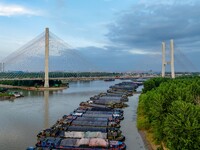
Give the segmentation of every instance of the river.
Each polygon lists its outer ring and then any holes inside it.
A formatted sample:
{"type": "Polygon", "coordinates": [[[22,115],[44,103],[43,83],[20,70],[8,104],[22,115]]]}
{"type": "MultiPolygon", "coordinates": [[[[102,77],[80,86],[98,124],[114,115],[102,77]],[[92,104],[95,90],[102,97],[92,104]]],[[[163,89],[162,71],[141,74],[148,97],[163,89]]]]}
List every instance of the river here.
{"type": "MultiPolygon", "coordinates": [[[[64,114],[68,114],[78,107],[80,102],[88,100],[92,96],[101,92],[105,92],[109,86],[123,81],[119,80],[116,80],[112,82],[96,81],[86,81],[70,82],[69,86],[70,88],[60,91],[49,92],[21,91],[19,91],[23,93],[24,97],[16,99],[13,101],[0,101],[0,150],[25,150],[29,146],[33,146],[36,142],[36,136],[39,131],[43,129],[47,128],[51,126],[55,123],[57,119],[62,117],[64,114]]],[[[126,142],[128,150],[144,150],[145,148],[144,144],[137,130],[136,125],[136,113],[138,101],[138,94],[137,94],[129,98],[129,107],[125,109],[124,115],[125,119],[121,123],[122,126],[121,129],[126,137],[126,142]]]]}

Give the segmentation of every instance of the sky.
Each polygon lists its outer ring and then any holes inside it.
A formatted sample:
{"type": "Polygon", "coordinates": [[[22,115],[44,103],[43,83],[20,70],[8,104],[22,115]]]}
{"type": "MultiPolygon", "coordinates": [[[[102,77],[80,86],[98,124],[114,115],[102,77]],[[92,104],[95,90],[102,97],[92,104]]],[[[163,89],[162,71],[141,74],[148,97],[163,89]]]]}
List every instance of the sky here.
{"type": "MultiPolygon", "coordinates": [[[[174,39],[175,47],[175,71],[200,71],[200,58],[200,20],[199,16],[200,12],[200,0],[141,0],[0,0],[0,60],[15,51],[44,31],[47,26],[52,32],[74,48],[90,62],[106,71],[147,71],[151,70],[156,71],[161,71],[161,44],[164,40],[167,45],[167,55],[169,52],[169,43],[170,39],[174,39]]],[[[166,60],[170,61],[168,54],[166,60]]]]}

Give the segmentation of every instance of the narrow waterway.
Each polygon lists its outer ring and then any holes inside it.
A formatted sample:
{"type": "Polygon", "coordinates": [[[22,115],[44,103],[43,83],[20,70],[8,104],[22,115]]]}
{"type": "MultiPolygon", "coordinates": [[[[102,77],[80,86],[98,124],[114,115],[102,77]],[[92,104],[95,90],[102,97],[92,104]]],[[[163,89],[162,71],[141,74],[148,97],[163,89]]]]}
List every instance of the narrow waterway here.
{"type": "MultiPolygon", "coordinates": [[[[78,107],[80,102],[88,100],[92,96],[101,92],[105,92],[109,86],[123,81],[117,80],[113,82],[95,81],[89,81],[71,82],[69,86],[71,87],[62,91],[51,92],[47,92],[21,91],[25,97],[17,99],[13,101],[0,101],[0,149],[5,150],[25,150],[29,146],[33,146],[36,142],[36,136],[39,131],[43,129],[51,126],[55,123],[57,119],[62,117],[64,114],[68,114],[78,107]]],[[[138,101],[138,95],[133,95],[135,96],[131,97],[128,103],[129,107],[125,109],[125,120],[121,123],[123,132],[126,137],[126,142],[128,150],[138,150],[145,149],[143,142],[136,128],[136,112],[138,101]]]]}
{"type": "Polygon", "coordinates": [[[137,110],[139,94],[135,94],[135,95],[129,98],[129,102],[127,104],[130,106],[124,109],[124,119],[121,123],[121,129],[126,138],[125,142],[127,146],[127,150],[144,150],[146,149],[144,145],[143,141],[139,133],[138,132],[136,125],[137,117],[137,110]]]}

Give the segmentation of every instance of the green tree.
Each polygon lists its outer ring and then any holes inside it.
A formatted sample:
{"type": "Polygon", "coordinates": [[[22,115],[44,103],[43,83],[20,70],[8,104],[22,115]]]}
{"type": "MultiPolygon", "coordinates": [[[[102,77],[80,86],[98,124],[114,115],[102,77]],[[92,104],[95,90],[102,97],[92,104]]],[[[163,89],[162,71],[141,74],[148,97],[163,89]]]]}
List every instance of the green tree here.
{"type": "Polygon", "coordinates": [[[170,149],[171,150],[195,150],[200,149],[200,107],[181,101],[173,101],[172,106],[171,105],[169,114],[168,114],[164,123],[164,128],[165,140],[167,145],[170,149]]]}

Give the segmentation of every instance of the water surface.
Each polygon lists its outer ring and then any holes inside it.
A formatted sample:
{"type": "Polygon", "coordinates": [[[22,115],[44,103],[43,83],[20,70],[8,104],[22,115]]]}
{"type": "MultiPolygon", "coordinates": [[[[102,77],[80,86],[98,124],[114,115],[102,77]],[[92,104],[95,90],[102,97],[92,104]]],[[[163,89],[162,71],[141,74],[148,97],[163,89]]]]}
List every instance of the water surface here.
{"type": "MultiPolygon", "coordinates": [[[[52,92],[47,92],[21,91],[25,97],[17,99],[13,101],[0,101],[0,149],[5,150],[25,150],[29,146],[33,146],[36,142],[36,136],[39,131],[43,129],[51,126],[55,123],[57,119],[62,117],[64,114],[68,114],[72,111],[79,106],[80,102],[88,100],[92,96],[101,92],[105,92],[111,84],[112,85],[123,81],[119,80],[113,82],[95,81],[88,81],[70,82],[69,87],[71,88],[60,91],[52,92]]],[[[138,100],[138,95],[134,95],[136,96],[131,97],[128,103],[131,106],[125,109],[125,120],[121,123],[123,132],[126,137],[126,143],[129,150],[139,150],[144,149],[144,145],[138,132],[135,125],[136,123],[136,112],[138,100]]]]}

